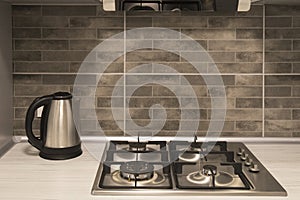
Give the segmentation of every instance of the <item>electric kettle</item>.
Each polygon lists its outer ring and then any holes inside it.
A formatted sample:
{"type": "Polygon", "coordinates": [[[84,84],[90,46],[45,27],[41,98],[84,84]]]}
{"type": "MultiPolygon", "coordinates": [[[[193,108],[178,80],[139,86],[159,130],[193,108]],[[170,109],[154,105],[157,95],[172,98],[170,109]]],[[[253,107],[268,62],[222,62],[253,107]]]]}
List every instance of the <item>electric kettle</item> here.
{"type": "Polygon", "coordinates": [[[80,138],[75,127],[72,111],[71,105],[72,95],[67,92],[58,92],[56,93],[36,98],[29,107],[26,116],[25,125],[26,133],[28,138],[28,142],[33,146],[40,150],[40,157],[47,159],[54,160],[61,160],[73,158],[78,156],[82,154],[80,138]],[[36,137],[33,133],[32,128],[32,123],[35,115],[35,111],[41,106],[44,106],[41,117],[40,128],[40,137],[36,137]]]}

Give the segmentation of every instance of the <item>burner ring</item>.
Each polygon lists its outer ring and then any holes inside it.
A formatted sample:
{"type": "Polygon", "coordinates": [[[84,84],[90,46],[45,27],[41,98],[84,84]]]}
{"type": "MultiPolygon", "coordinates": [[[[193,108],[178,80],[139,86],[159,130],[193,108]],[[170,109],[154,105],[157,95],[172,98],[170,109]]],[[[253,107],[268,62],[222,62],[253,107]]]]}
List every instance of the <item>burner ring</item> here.
{"type": "Polygon", "coordinates": [[[134,142],[130,142],[129,145],[129,151],[146,151],[147,148],[146,147],[147,143],[134,142]]]}
{"type": "Polygon", "coordinates": [[[152,178],[154,174],[154,167],[152,164],[142,161],[132,161],[128,162],[121,164],[120,169],[120,176],[125,179],[132,180],[140,180],[138,181],[144,180],[148,180],[152,178]]]}

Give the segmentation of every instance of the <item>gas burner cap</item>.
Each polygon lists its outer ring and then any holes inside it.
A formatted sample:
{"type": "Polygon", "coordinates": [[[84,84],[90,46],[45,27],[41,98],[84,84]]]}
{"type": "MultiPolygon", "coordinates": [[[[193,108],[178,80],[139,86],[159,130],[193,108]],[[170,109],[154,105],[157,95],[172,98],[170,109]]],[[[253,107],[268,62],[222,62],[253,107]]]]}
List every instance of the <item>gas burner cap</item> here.
{"type": "Polygon", "coordinates": [[[147,143],[135,142],[130,142],[129,145],[129,151],[146,151],[147,148],[146,147],[147,143]]]}
{"type": "Polygon", "coordinates": [[[217,167],[213,165],[204,165],[203,167],[203,171],[202,171],[204,175],[209,176],[215,176],[217,173],[217,167]]]}
{"type": "Polygon", "coordinates": [[[154,174],[154,166],[151,164],[147,162],[141,161],[129,161],[131,162],[126,162],[120,165],[120,174],[122,178],[130,180],[135,180],[139,181],[144,180],[148,180],[152,178],[154,174]]]}

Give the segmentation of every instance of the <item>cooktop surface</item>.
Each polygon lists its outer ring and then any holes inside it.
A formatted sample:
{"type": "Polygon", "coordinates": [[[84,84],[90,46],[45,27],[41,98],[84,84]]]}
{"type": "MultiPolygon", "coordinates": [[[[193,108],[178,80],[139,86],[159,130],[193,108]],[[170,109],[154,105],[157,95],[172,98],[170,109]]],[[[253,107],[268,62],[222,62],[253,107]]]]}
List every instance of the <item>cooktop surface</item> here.
{"type": "Polygon", "coordinates": [[[148,141],[143,142],[137,141],[111,141],[107,143],[94,183],[92,190],[92,194],[97,195],[193,195],[218,195],[273,196],[288,196],[285,190],[262,164],[243,143],[219,141],[217,142],[197,142],[195,138],[194,142],[180,141],[148,141]]]}

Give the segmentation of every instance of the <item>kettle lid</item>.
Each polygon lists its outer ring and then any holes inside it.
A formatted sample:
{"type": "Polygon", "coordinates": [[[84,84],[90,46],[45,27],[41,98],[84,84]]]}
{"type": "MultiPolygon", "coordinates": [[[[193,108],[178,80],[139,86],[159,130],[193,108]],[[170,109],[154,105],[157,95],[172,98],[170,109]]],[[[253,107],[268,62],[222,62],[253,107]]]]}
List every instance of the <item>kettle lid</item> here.
{"type": "Polygon", "coordinates": [[[53,99],[56,100],[62,100],[71,99],[72,98],[72,94],[71,94],[67,92],[57,92],[53,94],[53,99]]]}

